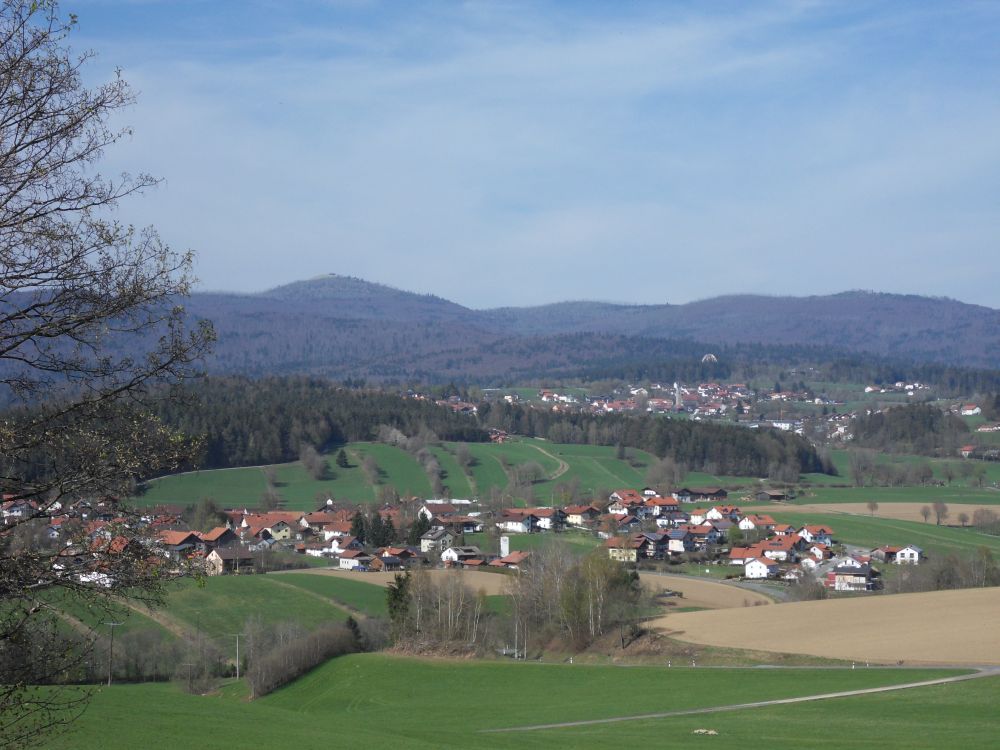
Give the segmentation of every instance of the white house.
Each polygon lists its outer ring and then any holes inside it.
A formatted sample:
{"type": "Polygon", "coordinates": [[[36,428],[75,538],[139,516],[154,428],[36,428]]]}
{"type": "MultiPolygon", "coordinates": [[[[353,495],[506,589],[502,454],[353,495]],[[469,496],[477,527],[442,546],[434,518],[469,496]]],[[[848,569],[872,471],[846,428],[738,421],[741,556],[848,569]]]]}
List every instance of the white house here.
{"type": "Polygon", "coordinates": [[[906,564],[918,565],[923,556],[923,550],[915,545],[908,545],[899,550],[896,554],[895,559],[895,564],[901,565],[906,564]]]}
{"type": "Polygon", "coordinates": [[[764,579],[778,574],[779,568],[778,563],[763,557],[761,558],[753,558],[746,562],[744,566],[744,574],[746,578],[755,579],[764,579]]]}
{"type": "Polygon", "coordinates": [[[450,547],[440,554],[443,562],[457,563],[471,559],[482,558],[482,551],[477,546],[464,546],[462,547],[450,547]]]}
{"type": "Polygon", "coordinates": [[[974,404],[963,404],[961,408],[960,412],[962,416],[976,416],[980,414],[982,410],[978,405],[974,404]]]}
{"type": "Polygon", "coordinates": [[[512,509],[509,509],[504,511],[502,516],[496,521],[496,526],[503,531],[510,533],[529,533],[535,530],[539,519],[534,514],[512,509]]]}
{"type": "Polygon", "coordinates": [[[362,551],[356,550],[347,550],[340,556],[339,567],[344,570],[353,570],[357,568],[366,568],[372,561],[372,556],[362,551]]]}

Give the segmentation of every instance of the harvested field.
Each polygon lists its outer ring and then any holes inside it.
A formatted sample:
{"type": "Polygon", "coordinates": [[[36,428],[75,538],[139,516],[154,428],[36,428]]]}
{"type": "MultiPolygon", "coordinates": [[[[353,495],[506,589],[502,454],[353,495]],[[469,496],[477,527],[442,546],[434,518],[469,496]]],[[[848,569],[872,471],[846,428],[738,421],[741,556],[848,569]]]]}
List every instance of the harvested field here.
{"type": "Polygon", "coordinates": [[[761,604],[772,604],[773,600],[762,594],[733,585],[689,576],[679,575],[640,573],[640,579],[643,585],[653,591],[668,589],[682,593],[684,598],[678,600],[678,606],[689,607],[698,607],[706,609],[724,609],[742,607],[750,607],[761,604]]]}
{"type": "Polygon", "coordinates": [[[1000,665],[1000,589],[987,588],[790,603],[727,610],[678,613],[651,622],[673,638],[706,645],[800,654],[878,663],[1000,665]]]}
{"type": "MultiPolygon", "coordinates": [[[[464,583],[476,591],[482,589],[486,595],[496,595],[505,593],[505,587],[508,577],[502,573],[492,573],[480,571],[462,571],[432,570],[427,572],[433,578],[451,575],[459,575],[464,583]]],[[[384,587],[393,581],[396,574],[391,572],[355,572],[326,569],[316,569],[305,571],[294,571],[300,574],[333,576],[345,578],[356,581],[384,587]]]]}
{"type": "MultiPolygon", "coordinates": [[[[774,504],[751,506],[746,506],[745,510],[764,513],[812,513],[816,514],[843,513],[873,517],[865,503],[817,503],[805,505],[778,505],[774,504]]],[[[911,503],[901,502],[881,503],[873,518],[882,518],[924,523],[921,513],[921,509],[930,504],[918,502],[911,503]]],[[[997,512],[997,506],[968,504],[948,503],[949,515],[945,523],[958,526],[958,514],[964,512],[971,518],[975,511],[982,508],[997,512]]],[[[932,514],[930,522],[935,522],[932,514]]]]}

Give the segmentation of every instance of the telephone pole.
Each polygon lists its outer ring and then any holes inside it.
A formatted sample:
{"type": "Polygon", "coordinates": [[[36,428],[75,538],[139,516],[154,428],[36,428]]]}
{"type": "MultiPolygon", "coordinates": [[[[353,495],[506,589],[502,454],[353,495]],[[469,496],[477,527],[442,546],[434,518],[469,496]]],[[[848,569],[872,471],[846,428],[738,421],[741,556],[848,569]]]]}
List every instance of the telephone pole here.
{"type": "Polygon", "coordinates": [[[112,684],[113,653],[114,637],[115,627],[120,626],[124,623],[120,622],[111,622],[107,621],[102,623],[109,626],[111,630],[110,637],[110,642],[108,662],[108,677],[107,684],[110,688],[112,684]]]}
{"type": "Polygon", "coordinates": [[[239,633],[234,634],[229,634],[236,638],[236,679],[238,680],[240,677],[240,658],[239,641],[240,637],[245,637],[245,634],[239,633]]]}

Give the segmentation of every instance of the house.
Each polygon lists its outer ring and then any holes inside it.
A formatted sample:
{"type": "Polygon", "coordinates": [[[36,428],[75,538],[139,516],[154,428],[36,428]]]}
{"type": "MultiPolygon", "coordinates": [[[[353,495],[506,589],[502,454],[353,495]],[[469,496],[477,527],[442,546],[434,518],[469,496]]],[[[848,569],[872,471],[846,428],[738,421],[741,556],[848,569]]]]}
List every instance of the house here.
{"type": "Polygon", "coordinates": [[[683,511],[677,510],[661,510],[660,515],[656,517],[656,525],[660,528],[665,528],[676,527],[690,522],[690,516],[683,511]]]}
{"type": "Polygon", "coordinates": [[[762,552],[754,547],[743,547],[737,546],[732,548],[728,554],[728,560],[730,565],[743,565],[751,559],[762,556],[762,552]]]}
{"type": "Polygon", "coordinates": [[[698,502],[702,501],[715,502],[725,501],[728,496],[728,491],[719,487],[703,487],[699,488],[687,488],[687,495],[691,498],[690,502],[698,502]]]}
{"type": "Polygon", "coordinates": [[[828,573],[825,585],[837,591],[871,591],[879,587],[880,583],[878,579],[879,574],[868,563],[864,563],[859,566],[849,565],[838,566],[828,573]]]}
{"type": "Polygon", "coordinates": [[[749,514],[741,519],[738,525],[741,530],[746,531],[763,531],[768,532],[773,531],[777,524],[769,515],[749,514]]]}
{"type": "Polygon", "coordinates": [[[779,571],[779,567],[777,563],[765,557],[748,559],[744,565],[744,574],[747,579],[764,579],[776,576],[779,571]]]}
{"type": "Polygon", "coordinates": [[[510,533],[530,533],[538,529],[538,517],[528,510],[524,509],[505,509],[496,522],[496,526],[503,531],[510,533]]]}
{"type": "Polygon", "coordinates": [[[361,550],[348,550],[340,554],[339,567],[344,570],[368,570],[373,558],[372,556],[361,550]]]}
{"type": "Polygon", "coordinates": [[[437,517],[434,523],[451,529],[455,534],[476,533],[483,531],[484,526],[482,519],[478,516],[460,515],[459,514],[441,517],[437,517]]]}
{"type": "Polygon", "coordinates": [[[666,497],[655,496],[646,499],[644,506],[649,514],[657,518],[666,513],[678,511],[678,501],[672,497],[666,497]]]}
{"type": "Polygon", "coordinates": [[[890,545],[884,545],[875,549],[871,550],[870,557],[884,563],[895,563],[897,554],[902,548],[902,547],[890,545]]]}
{"type": "MultiPolygon", "coordinates": [[[[641,505],[646,499],[645,495],[633,489],[620,489],[613,492],[609,495],[609,499],[610,503],[622,503],[628,505],[641,505]]],[[[609,506],[609,512],[611,512],[609,506]]]]}
{"type": "Polygon", "coordinates": [[[545,507],[535,507],[524,511],[530,511],[530,515],[534,516],[537,520],[537,527],[539,530],[554,531],[561,529],[565,524],[566,518],[566,514],[561,508],[545,507]]]}
{"type": "Polygon", "coordinates": [[[198,535],[208,548],[214,548],[230,546],[239,542],[239,537],[227,526],[220,526],[198,535]]]}
{"type": "Polygon", "coordinates": [[[363,543],[355,537],[351,536],[335,537],[328,540],[328,544],[325,548],[326,553],[333,556],[339,556],[348,550],[360,551],[364,549],[363,543]]]}
{"type": "Polygon", "coordinates": [[[794,562],[797,558],[797,554],[796,549],[799,542],[798,537],[783,536],[785,537],[773,537],[756,545],[762,552],[763,556],[771,559],[786,562],[794,562]]]}
{"type": "Polygon", "coordinates": [[[788,495],[785,492],[773,490],[760,490],[753,495],[756,502],[777,502],[784,501],[788,495]]]}
{"type": "Polygon", "coordinates": [[[733,521],[737,521],[741,514],[740,508],[732,505],[722,505],[712,507],[705,515],[705,520],[711,521],[715,520],[719,521],[724,520],[733,521]]]}
{"type": "Polygon", "coordinates": [[[530,552],[526,551],[514,551],[506,556],[490,561],[489,566],[494,567],[502,567],[517,570],[530,556],[530,552]]]}
{"type": "Polygon", "coordinates": [[[976,449],[976,445],[963,445],[959,451],[960,455],[964,458],[969,458],[975,453],[976,449]]]}
{"type": "Polygon", "coordinates": [[[417,512],[417,516],[433,522],[435,519],[461,512],[458,507],[449,503],[429,503],[422,506],[417,512]]]}
{"type": "Polygon", "coordinates": [[[566,518],[566,523],[571,526],[580,527],[587,527],[593,523],[600,515],[600,511],[591,505],[570,505],[565,508],[566,518]]]}
{"type": "Polygon", "coordinates": [[[226,574],[254,573],[254,554],[250,549],[244,546],[230,546],[232,547],[217,548],[212,550],[205,559],[205,567],[207,575],[214,576],[226,574]]]}
{"type": "Polygon", "coordinates": [[[205,545],[201,538],[194,532],[190,531],[165,530],[158,533],[157,541],[164,551],[175,558],[189,555],[196,552],[201,552],[205,551],[205,545]]]}
{"type": "Polygon", "coordinates": [[[640,557],[645,557],[650,541],[642,535],[632,537],[613,537],[607,540],[604,545],[607,549],[609,558],[620,562],[633,563],[637,562],[640,557]]]}
{"type": "Polygon", "coordinates": [[[960,414],[963,416],[976,416],[981,414],[982,410],[978,405],[970,403],[961,405],[960,414]]]}
{"type": "Polygon", "coordinates": [[[451,532],[441,527],[437,527],[428,531],[420,537],[420,546],[421,552],[426,553],[434,551],[441,552],[453,545],[454,537],[451,532]]]}
{"type": "Polygon", "coordinates": [[[833,529],[823,525],[806,525],[799,530],[798,536],[809,543],[820,543],[828,546],[833,544],[833,529]]]}
{"type": "Polygon", "coordinates": [[[689,510],[688,512],[690,523],[695,525],[699,525],[705,522],[708,511],[707,509],[699,508],[689,510]]]}
{"type": "Polygon", "coordinates": [[[779,523],[774,527],[773,532],[775,536],[792,536],[798,534],[798,530],[794,525],[782,523],[779,523]]]}
{"type": "Polygon", "coordinates": [[[372,558],[367,567],[372,571],[377,572],[388,572],[401,570],[403,566],[403,561],[397,557],[389,555],[390,556],[376,556],[372,558]]]}
{"type": "Polygon", "coordinates": [[[913,565],[918,565],[924,556],[923,550],[915,545],[908,545],[898,550],[895,557],[895,564],[902,565],[906,564],[913,565]]]}
{"type": "Polygon", "coordinates": [[[670,554],[677,555],[696,550],[696,543],[694,537],[687,528],[676,528],[667,532],[668,536],[668,550],[670,554]]]}
{"type": "Polygon", "coordinates": [[[442,552],[441,557],[442,562],[451,563],[460,563],[470,559],[482,558],[483,554],[477,546],[462,546],[460,547],[450,547],[442,552]]]}

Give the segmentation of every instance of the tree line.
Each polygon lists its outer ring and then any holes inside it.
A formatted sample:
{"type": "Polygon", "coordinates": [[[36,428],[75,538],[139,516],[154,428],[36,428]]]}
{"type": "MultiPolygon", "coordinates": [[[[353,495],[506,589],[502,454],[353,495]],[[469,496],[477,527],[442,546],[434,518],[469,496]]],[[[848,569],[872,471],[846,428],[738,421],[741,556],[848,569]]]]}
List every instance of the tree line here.
{"type": "Polygon", "coordinates": [[[640,449],[659,457],[669,456],[689,470],[718,474],[796,479],[800,473],[820,472],[834,474],[835,470],[829,460],[822,458],[807,440],[795,434],[766,428],[760,429],[646,415],[622,414],[555,413],[504,403],[480,405],[480,422],[483,427],[501,429],[513,434],[544,438],[559,443],[617,446],[640,449]]]}
{"type": "Polygon", "coordinates": [[[325,476],[330,469],[318,458],[317,453],[347,442],[373,440],[381,426],[385,425],[415,436],[423,429],[430,430],[445,441],[482,442],[488,440],[488,434],[471,418],[431,402],[402,397],[388,392],[344,388],[328,380],[296,377],[253,380],[245,378],[212,377],[183,387],[183,400],[162,404],[157,415],[166,423],[188,435],[198,437],[202,443],[198,466],[204,468],[219,468],[285,462],[301,459],[312,475],[325,476]]]}
{"type": "Polygon", "coordinates": [[[865,415],[859,415],[852,424],[853,443],[860,446],[898,453],[915,453],[925,455],[954,455],[960,445],[968,438],[969,428],[963,420],[930,404],[908,404],[865,415]]]}

